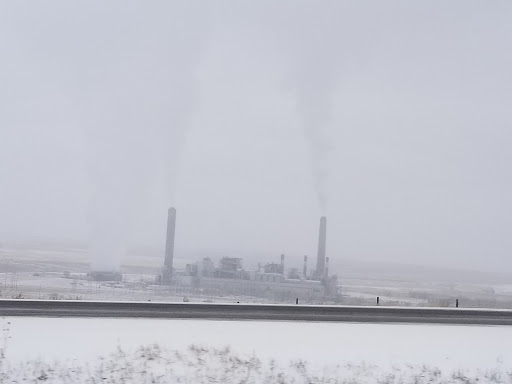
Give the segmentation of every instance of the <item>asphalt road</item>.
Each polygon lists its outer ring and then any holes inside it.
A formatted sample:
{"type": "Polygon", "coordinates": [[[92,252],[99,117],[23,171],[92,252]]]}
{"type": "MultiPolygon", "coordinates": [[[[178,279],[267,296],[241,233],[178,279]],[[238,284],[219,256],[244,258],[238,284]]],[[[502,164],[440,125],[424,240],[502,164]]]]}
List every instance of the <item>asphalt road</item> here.
{"type": "Polygon", "coordinates": [[[332,306],[276,305],[234,304],[176,303],[128,302],[56,301],[29,300],[0,300],[0,316],[59,317],[81,317],[140,318],[188,319],[233,320],[290,321],[378,323],[417,323],[487,325],[512,325],[512,310],[504,310],[449,308],[374,307],[332,306]]]}

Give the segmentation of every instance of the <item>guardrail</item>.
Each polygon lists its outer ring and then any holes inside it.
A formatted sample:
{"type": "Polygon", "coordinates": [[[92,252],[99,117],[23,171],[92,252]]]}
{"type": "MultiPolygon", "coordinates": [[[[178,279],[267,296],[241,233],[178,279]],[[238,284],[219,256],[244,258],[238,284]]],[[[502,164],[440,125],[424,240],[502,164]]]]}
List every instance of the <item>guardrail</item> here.
{"type": "Polygon", "coordinates": [[[483,325],[512,325],[512,310],[444,308],[379,307],[331,306],[283,305],[237,304],[131,302],[77,301],[15,300],[0,300],[0,316],[63,317],[86,317],[137,318],[190,319],[229,320],[295,321],[337,322],[379,323],[425,323],[483,325]]]}

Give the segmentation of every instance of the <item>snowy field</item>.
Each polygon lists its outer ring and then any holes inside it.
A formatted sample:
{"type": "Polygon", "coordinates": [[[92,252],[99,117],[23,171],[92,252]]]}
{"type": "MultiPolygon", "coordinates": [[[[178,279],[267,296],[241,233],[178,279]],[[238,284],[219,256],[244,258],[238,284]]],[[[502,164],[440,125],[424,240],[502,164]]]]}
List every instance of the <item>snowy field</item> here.
{"type": "Polygon", "coordinates": [[[123,356],[136,356],[137,347],[158,344],[158,350],[187,352],[192,344],[206,351],[219,350],[227,347],[243,360],[256,357],[263,362],[269,362],[273,359],[286,373],[292,362],[305,361],[311,374],[321,377],[349,377],[360,375],[371,380],[398,372],[440,372],[453,378],[454,373],[465,377],[476,377],[500,373],[502,380],[512,369],[512,327],[502,326],[392,325],[371,324],[237,321],[117,319],[13,318],[2,318],[4,334],[5,366],[11,366],[32,361],[50,364],[55,361],[64,366],[88,363],[93,364],[101,356],[106,356],[118,350],[123,350],[123,356]]]}
{"type": "MultiPolygon", "coordinates": [[[[118,319],[1,318],[3,337],[0,342],[0,382],[91,383],[201,383],[206,382],[229,383],[416,383],[512,383],[512,326],[474,326],[373,324],[236,321],[118,319]]],[[[160,256],[133,255],[123,269],[123,282],[94,282],[84,279],[88,270],[86,253],[79,249],[57,251],[47,250],[7,249],[0,249],[0,294],[1,298],[111,300],[182,302],[185,296],[190,302],[270,302],[265,299],[242,296],[216,296],[205,292],[156,286],[152,283],[162,260],[160,256]]],[[[463,307],[512,308],[512,291],[510,282],[447,282],[379,276],[351,275],[341,274],[343,304],[371,305],[379,295],[382,305],[453,306],[455,298],[459,298],[463,307]]]]}
{"type": "MultiPolygon", "coordinates": [[[[186,297],[190,302],[254,302],[277,303],[283,302],[267,298],[225,295],[184,287],[169,288],[154,285],[155,278],[163,261],[159,253],[141,252],[129,253],[122,267],[123,283],[101,283],[85,280],[85,275],[89,270],[87,253],[84,249],[74,248],[62,248],[4,247],[0,251],[0,298],[52,299],[114,300],[180,302],[186,297]]],[[[388,267],[389,273],[365,273],[364,269],[351,269],[347,267],[341,272],[341,304],[352,305],[375,305],[377,295],[382,305],[395,306],[418,306],[445,307],[454,306],[457,298],[462,307],[491,308],[512,308],[512,279],[481,274],[468,276],[450,275],[441,281],[431,280],[438,274],[423,276],[412,270],[398,271],[388,267]]],[[[190,261],[177,259],[178,267],[190,261]]],[[[320,301],[308,304],[322,304],[320,301]]]]}

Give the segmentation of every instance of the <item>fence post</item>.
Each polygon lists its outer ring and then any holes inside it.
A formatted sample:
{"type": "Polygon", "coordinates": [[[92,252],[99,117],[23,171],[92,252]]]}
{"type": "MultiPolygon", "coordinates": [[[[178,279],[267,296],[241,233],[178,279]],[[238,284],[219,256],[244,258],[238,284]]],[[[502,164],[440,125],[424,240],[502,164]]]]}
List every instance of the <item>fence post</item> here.
{"type": "Polygon", "coordinates": [[[460,307],[459,306],[459,299],[456,299],[456,308],[460,307]]]}

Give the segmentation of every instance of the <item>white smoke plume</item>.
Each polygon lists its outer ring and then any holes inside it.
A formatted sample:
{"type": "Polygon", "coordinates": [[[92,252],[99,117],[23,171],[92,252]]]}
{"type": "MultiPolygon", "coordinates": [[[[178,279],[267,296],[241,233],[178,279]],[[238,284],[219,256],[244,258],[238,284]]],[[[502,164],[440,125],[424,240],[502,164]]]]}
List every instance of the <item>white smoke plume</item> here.
{"type": "Polygon", "coordinates": [[[310,148],[311,154],[311,163],[314,186],[317,196],[320,212],[323,216],[327,213],[328,195],[328,185],[329,167],[328,158],[329,151],[333,148],[328,136],[330,113],[330,89],[319,82],[318,78],[310,74],[312,83],[308,85],[303,85],[296,90],[297,103],[297,107],[302,118],[304,132],[310,148]]]}
{"type": "Polygon", "coordinates": [[[337,38],[332,31],[337,21],[335,16],[322,7],[312,7],[302,5],[302,7],[296,7],[293,13],[286,16],[295,20],[289,24],[295,27],[278,31],[285,37],[281,39],[284,43],[282,49],[287,55],[287,73],[289,86],[293,91],[296,102],[297,111],[301,119],[303,129],[311,151],[311,162],[314,186],[317,196],[319,208],[322,215],[326,214],[328,199],[329,153],[334,146],[329,137],[330,123],[332,111],[332,92],[337,85],[338,63],[338,57],[335,45],[332,40],[337,38]],[[307,23],[307,33],[303,26],[307,23]]]}
{"type": "Polygon", "coordinates": [[[90,175],[93,188],[91,192],[89,221],[90,225],[90,245],[91,269],[96,270],[119,270],[133,222],[141,209],[140,204],[148,199],[151,187],[166,191],[165,206],[161,206],[163,215],[169,206],[175,204],[176,175],[189,117],[195,102],[196,84],[195,73],[200,61],[206,23],[195,16],[198,10],[193,5],[176,5],[160,7],[153,7],[140,3],[132,3],[130,21],[137,22],[137,29],[112,16],[110,21],[116,20],[115,25],[99,25],[104,29],[102,38],[111,50],[104,53],[102,62],[94,62],[89,75],[91,79],[89,93],[87,117],[90,126],[85,133],[90,154],[90,175]]]}

